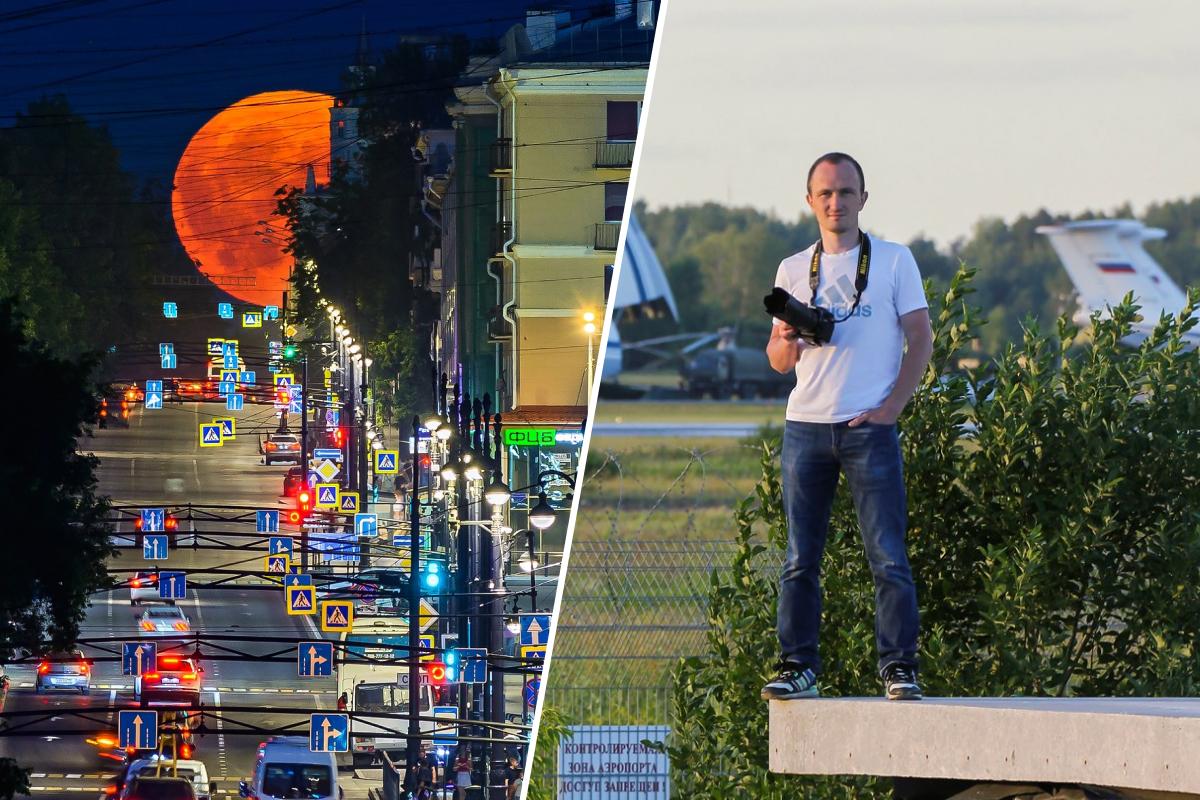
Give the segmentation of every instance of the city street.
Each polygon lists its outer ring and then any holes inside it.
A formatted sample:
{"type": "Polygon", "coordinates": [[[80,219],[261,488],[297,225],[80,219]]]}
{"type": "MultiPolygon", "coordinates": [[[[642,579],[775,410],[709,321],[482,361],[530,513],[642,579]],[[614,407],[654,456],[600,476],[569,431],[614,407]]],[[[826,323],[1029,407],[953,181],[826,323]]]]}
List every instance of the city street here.
{"type": "MultiPolygon", "coordinates": [[[[235,416],[240,431],[274,422],[271,406],[248,406],[245,412],[227,412],[217,403],[168,404],[160,411],[145,411],[140,404],[131,416],[129,429],[96,430],[95,438],[80,445],[100,457],[100,491],[111,496],[113,503],[170,507],[188,503],[205,506],[232,505],[278,508],[283,477],[288,466],[260,466],[256,434],[245,433],[221,448],[199,448],[196,426],[214,416],[235,416]]],[[[253,714],[229,712],[231,718],[257,725],[276,726],[299,722],[298,735],[308,735],[308,717],[277,713],[284,708],[332,708],[335,703],[333,678],[298,678],[294,658],[286,662],[202,660],[202,705],[208,710],[253,706],[253,714]]],[[[311,618],[286,615],[281,590],[251,577],[223,588],[188,589],[188,598],[177,604],[191,620],[193,634],[247,637],[246,641],[221,643],[254,656],[291,647],[253,640],[263,637],[321,638],[311,618]]],[[[60,716],[37,724],[38,736],[0,739],[0,753],[34,769],[31,781],[37,796],[65,796],[101,790],[116,767],[80,736],[60,732],[93,725],[78,717],[60,716]]],[[[94,664],[90,696],[59,692],[36,695],[33,688],[35,665],[11,666],[8,712],[90,710],[115,733],[117,708],[134,707],[133,678],[121,675],[121,664],[110,657],[94,664]]],[[[197,754],[222,793],[237,793],[237,782],[249,776],[261,736],[229,733],[235,725],[218,721],[197,742],[197,754]]],[[[95,596],[81,629],[81,638],[116,637],[138,640],[136,617],[143,609],[130,606],[129,589],[115,589],[95,596]]],[[[194,549],[178,545],[160,567],[190,571],[205,568],[261,570],[265,543],[248,550],[194,549]]],[[[109,563],[112,570],[145,568],[140,550],[125,548],[109,563]]],[[[223,528],[253,533],[253,524],[198,522],[196,527],[205,532],[223,528]]],[[[222,541],[246,547],[255,539],[229,539],[222,541]]],[[[96,648],[83,648],[90,657],[101,657],[96,648]]]]}

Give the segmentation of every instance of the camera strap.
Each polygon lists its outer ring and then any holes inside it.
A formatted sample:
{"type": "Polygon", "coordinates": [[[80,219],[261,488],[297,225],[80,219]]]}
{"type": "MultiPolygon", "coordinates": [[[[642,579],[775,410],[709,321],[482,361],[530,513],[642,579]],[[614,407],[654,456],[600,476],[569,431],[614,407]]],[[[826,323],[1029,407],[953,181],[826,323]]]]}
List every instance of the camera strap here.
{"type": "MultiPolygon", "coordinates": [[[[858,308],[862,295],[868,284],[869,266],[871,250],[870,240],[868,236],[860,230],[860,251],[855,280],[855,286],[856,294],[851,308],[847,314],[840,319],[835,319],[835,323],[843,322],[854,314],[858,308]]],[[[819,238],[815,245],[810,267],[809,283],[812,294],[810,305],[817,307],[817,292],[820,282],[820,262],[823,251],[823,242],[819,238]]]]}

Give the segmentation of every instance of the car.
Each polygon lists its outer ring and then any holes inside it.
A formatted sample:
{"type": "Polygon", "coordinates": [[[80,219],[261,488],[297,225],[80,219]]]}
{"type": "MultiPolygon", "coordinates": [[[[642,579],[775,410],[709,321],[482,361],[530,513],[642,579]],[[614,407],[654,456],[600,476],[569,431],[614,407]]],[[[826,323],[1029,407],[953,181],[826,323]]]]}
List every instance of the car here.
{"type": "MultiPolygon", "coordinates": [[[[114,782],[106,788],[105,794],[111,796],[118,795],[125,785],[129,775],[129,767],[139,761],[159,759],[158,751],[132,747],[120,748],[118,733],[114,730],[85,739],[86,743],[96,748],[98,756],[103,760],[125,765],[114,777],[114,782]]],[[[174,726],[179,737],[177,754],[180,759],[191,759],[196,757],[197,739],[195,732],[201,723],[202,715],[201,711],[182,708],[158,710],[160,725],[160,734],[166,732],[168,728],[174,726]]]]}
{"type": "Polygon", "coordinates": [[[135,677],[134,692],[142,707],[153,705],[183,705],[196,708],[200,703],[200,674],[204,671],[190,657],[168,654],[158,654],[155,671],[135,677]]]}
{"type": "Polygon", "coordinates": [[[112,427],[128,428],[131,409],[133,403],[126,397],[133,392],[124,393],[109,390],[101,394],[98,424],[101,429],[106,429],[112,427]]]}
{"type": "Polygon", "coordinates": [[[263,464],[270,466],[274,463],[281,461],[287,461],[299,463],[301,459],[301,449],[299,436],[291,433],[276,432],[267,436],[263,444],[263,464]]]}
{"type": "Polygon", "coordinates": [[[190,631],[190,621],[181,609],[175,606],[149,608],[138,617],[140,633],[144,635],[169,635],[190,631]]]}
{"type": "Polygon", "coordinates": [[[108,794],[120,794],[131,780],[142,777],[156,777],[161,771],[165,777],[176,777],[191,781],[197,800],[210,800],[216,793],[216,784],[210,781],[204,762],[188,758],[182,758],[172,761],[155,753],[146,758],[139,758],[129,763],[117,777],[112,789],[108,794]]]}
{"type": "Polygon", "coordinates": [[[74,690],[86,696],[90,692],[91,668],[90,662],[79,649],[69,652],[56,652],[45,655],[37,667],[34,692],[40,694],[48,690],[74,690]]]}
{"type": "Polygon", "coordinates": [[[158,574],[153,571],[139,571],[129,579],[130,593],[130,606],[137,606],[146,601],[162,602],[172,605],[176,604],[174,600],[160,598],[158,586],[158,574]]]}
{"type": "Polygon", "coordinates": [[[306,478],[303,466],[298,465],[289,469],[284,478],[283,487],[283,496],[288,497],[296,497],[302,487],[306,486],[306,478]]]}
{"type": "Polygon", "coordinates": [[[197,796],[192,782],[186,778],[178,777],[151,777],[139,775],[128,781],[120,795],[120,800],[197,800],[197,796]]]}

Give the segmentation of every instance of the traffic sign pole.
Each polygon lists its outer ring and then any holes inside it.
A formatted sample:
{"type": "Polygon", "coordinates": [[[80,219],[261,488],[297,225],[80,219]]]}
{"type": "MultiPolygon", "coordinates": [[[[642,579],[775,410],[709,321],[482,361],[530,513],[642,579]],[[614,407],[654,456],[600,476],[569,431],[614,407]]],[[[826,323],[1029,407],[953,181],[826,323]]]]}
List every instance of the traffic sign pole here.
{"type": "MultiPolygon", "coordinates": [[[[420,740],[420,691],[413,687],[420,687],[420,659],[413,656],[414,643],[420,642],[420,616],[418,612],[421,599],[420,580],[416,579],[420,574],[420,519],[418,495],[420,461],[414,445],[412,456],[410,502],[410,562],[409,601],[409,698],[407,742],[407,764],[415,764],[419,754],[420,740]]],[[[419,435],[420,419],[414,415],[412,422],[412,442],[416,442],[419,435]]]]}
{"type": "MultiPolygon", "coordinates": [[[[302,474],[306,483],[309,464],[308,420],[307,397],[308,376],[307,363],[307,354],[301,356],[301,371],[302,385],[307,388],[301,392],[301,455],[302,474]]],[[[301,528],[301,567],[304,572],[308,570],[309,551],[308,532],[302,521],[301,528]]]]}

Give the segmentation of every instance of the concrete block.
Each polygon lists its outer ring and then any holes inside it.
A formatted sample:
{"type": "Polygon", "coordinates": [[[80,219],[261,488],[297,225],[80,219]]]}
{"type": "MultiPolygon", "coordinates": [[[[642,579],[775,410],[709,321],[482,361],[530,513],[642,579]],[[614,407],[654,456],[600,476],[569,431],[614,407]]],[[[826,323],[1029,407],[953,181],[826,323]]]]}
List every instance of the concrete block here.
{"type": "Polygon", "coordinates": [[[890,702],[881,698],[823,698],[770,702],[770,770],[779,773],[822,775],[865,775],[1027,783],[1082,784],[1158,792],[1200,794],[1200,698],[930,698],[917,702],[890,702]]]}

